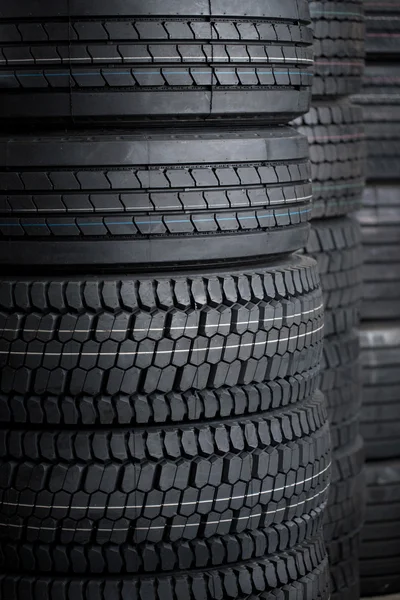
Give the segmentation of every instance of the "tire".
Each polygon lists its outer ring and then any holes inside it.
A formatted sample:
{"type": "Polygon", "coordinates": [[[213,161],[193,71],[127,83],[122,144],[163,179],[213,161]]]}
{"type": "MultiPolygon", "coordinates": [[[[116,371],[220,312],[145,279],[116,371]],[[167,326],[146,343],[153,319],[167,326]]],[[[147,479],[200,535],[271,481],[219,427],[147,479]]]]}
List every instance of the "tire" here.
{"type": "Polygon", "coordinates": [[[241,543],[247,548],[246,559],[257,560],[280,553],[279,537],[286,528],[286,533],[281,542],[287,552],[319,535],[322,513],[328,494],[330,470],[330,437],[323,395],[316,393],[313,398],[283,411],[275,411],[237,420],[225,420],[217,423],[144,428],[41,430],[24,431],[3,429],[0,433],[4,449],[1,456],[0,477],[1,567],[4,572],[71,574],[147,574],[234,565],[244,559],[240,555],[241,543]]]}
{"type": "Polygon", "coordinates": [[[151,598],[162,600],[173,597],[180,600],[190,597],[201,597],[205,600],[217,600],[222,597],[244,600],[250,596],[267,600],[329,600],[330,589],[329,568],[322,539],[320,537],[310,543],[278,556],[272,560],[265,558],[255,561],[245,561],[236,568],[223,567],[200,572],[186,572],[179,576],[169,575],[147,576],[141,580],[135,577],[105,579],[101,577],[91,578],[77,575],[69,578],[53,577],[23,576],[12,574],[0,576],[0,594],[5,598],[16,600],[23,600],[28,590],[32,600],[52,600],[55,594],[59,600],[69,600],[72,594],[76,600],[86,600],[90,596],[90,600],[125,600],[127,593],[130,600],[138,600],[151,594],[151,598]]]}
{"type": "Polygon", "coordinates": [[[17,136],[0,138],[0,167],[8,169],[0,173],[0,260],[2,266],[28,265],[76,268],[83,266],[113,266],[119,268],[131,265],[147,270],[152,266],[189,264],[198,266],[199,262],[242,261],[271,254],[292,252],[305,245],[308,234],[312,195],[307,141],[291,128],[252,129],[235,131],[211,128],[181,132],[166,130],[152,134],[53,134],[42,137],[17,136]]]}
{"type": "Polygon", "coordinates": [[[359,338],[358,331],[354,330],[348,334],[340,336],[329,336],[325,338],[319,386],[326,399],[331,430],[332,448],[336,451],[350,444],[357,436],[359,432],[359,426],[362,391],[361,393],[362,382],[361,367],[359,361],[360,357],[359,338]]]}
{"type": "Polygon", "coordinates": [[[245,3],[227,0],[165,0],[161,5],[153,0],[144,7],[141,1],[124,2],[120,0],[110,9],[106,2],[85,2],[84,9],[79,2],[62,2],[61,9],[50,2],[38,3],[22,2],[15,8],[2,7],[2,18],[8,20],[1,27],[2,55],[0,112],[3,122],[17,126],[28,120],[49,125],[55,121],[71,125],[92,122],[113,124],[123,122],[141,124],[146,120],[151,125],[158,122],[202,122],[206,120],[233,121],[257,117],[267,122],[284,123],[309,110],[312,81],[312,33],[307,0],[279,0],[261,5],[255,0],[245,3]]]}
{"type": "Polygon", "coordinates": [[[361,588],[364,596],[371,596],[385,594],[391,594],[400,591],[400,574],[398,566],[400,561],[400,464],[398,460],[367,463],[366,470],[368,489],[367,520],[362,533],[361,558],[361,588]]]}
{"type": "Polygon", "coordinates": [[[359,561],[360,545],[360,535],[357,533],[342,538],[329,546],[329,553],[332,585],[331,588],[331,600],[358,600],[360,596],[359,561]]]}
{"type": "Polygon", "coordinates": [[[363,288],[364,296],[362,304],[362,317],[366,320],[383,320],[400,318],[400,187],[393,185],[386,186],[368,186],[365,191],[363,201],[363,209],[357,214],[362,230],[364,262],[363,271],[363,288]]]}
{"type": "Polygon", "coordinates": [[[365,476],[363,471],[364,461],[364,447],[362,438],[358,435],[349,444],[333,454],[332,467],[332,477],[327,508],[325,515],[324,536],[328,547],[342,538],[352,534],[356,534],[360,529],[364,521],[365,491],[365,476]]]}
{"type": "Polygon", "coordinates": [[[113,396],[104,394],[94,396],[82,395],[78,397],[47,395],[0,394],[0,422],[5,424],[28,425],[104,426],[153,425],[166,423],[170,424],[195,422],[199,420],[207,421],[253,415],[258,413],[281,408],[300,402],[314,394],[319,378],[319,366],[306,372],[274,381],[215,389],[197,390],[192,389],[185,392],[153,393],[148,395],[138,394],[129,395],[121,393],[113,396]]]}
{"type": "Polygon", "coordinates": [[[400,327],[398,323],[392,322],[385,323],[371,322],[363,324],[360,337],[362,350],[361,354],[364,385],[361,430],[366,443],[367,458],[371,460],[376,459],[394,458],[399,456],[400,416],[399,394],[400,390],[400,375],[398,365],[398,361],[400,350],[400,327]]]}
{"type": "Polygon", "coordinates": [[[311,233],[306,249],[306,253],[314,258],[318,264],[324,298],[325,314],[325,325],[324,330],[325,336],[342,334],[348,332],[359,323],[359,312],[362,293],[361,276],[362,253],[361,248],[361,234],[359,226],[355,220],[348,218],[313,221],[311,233]]]}
{"type": "Polygon", "coordinates": [[[320,362],[323,333],[323,304],[316,264],[311,258],[294,255],[266,266],[255,265],[245,271],[225,268],[193,273],[155,274],[149,273],[134,277],[128,275],[97,277],[9,277],[0,284],[1,332],[0,347],[1,393],[13,396],[59,398],[66,396],[84,400],[86,395],[112,400],[120,394],[130,396],[236,386],[286,379],[316,369],[320,362]]]}
{"type": "Polygon", "coordinates": [[[365,135],[361,108],[347,102],[321,102],[315,102],[307,115],[296,120],[295,124],[299,132],[305,135],[309,139],[312,170],[313,190],[313,208],[312,215],[313,219],[342,216],[355,211],[360,207],[364,183],[366,150],[365,143],[365,135]]]}
{"type": "Polygon", "coordinates": [[[330,565],[331,581],[331,600],[359,600],[359,538],[365,515],[366,493],[365,478],[363,470],[364,457],[363,444],[361,437],[356,434],[348,444],[333,454],[333,470],[328,505],[325,515],[324,537],[327,544],[330,565]]]}
{"type": "Polygon", "coordinates": [[[399,92],[400,68],[397,64],[387,62],[387,63],[367,64],[362,94],[355,96],[354,101],[363,107],[368,156],[367,167],[367,180],[371,182],[385,181],[389,182],[398,179],[398,166],[400,158],[400,111],[399,92]]]}
{"type": "Polygon", "coordinates": [[[364,38],[365,34],[363,4],[360,0],[355,0],[351,2],[335,1],[310,1],[310,10],[314,28],[314,43],[315,69],[313,89],[313,97],[340,96],[355,94],[360,90],[364,66],[364,38]]]}
{"type": "Polygon", "coordinates": [[[394,2],[388,2],[385,0],[375,0],[372,2],[366,2],[365,6],[366,14],[366,52],[370,58],[376,58],[380,59],[386,57],[396,58],[400,53],[400,7],[394,2]]]}

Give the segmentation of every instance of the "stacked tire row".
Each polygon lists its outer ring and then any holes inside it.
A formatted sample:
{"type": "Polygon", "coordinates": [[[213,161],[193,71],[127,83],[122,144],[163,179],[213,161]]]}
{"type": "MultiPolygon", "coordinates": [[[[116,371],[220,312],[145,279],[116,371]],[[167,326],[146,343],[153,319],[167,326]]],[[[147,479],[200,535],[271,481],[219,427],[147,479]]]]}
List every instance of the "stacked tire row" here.
{"type": "Polygon", "coordinates": [[[362,228],[365,260],[361,339],[364,388],[363,394],[362,429],[366,444],[367,458],[366,472],[368,491],[367,516],[362,538],[361,565],[361,585],[364,596],[385,595],[400,591],[400,382],[399,370],[400,340],[400,105],[399,99],[400,49],[400,6],[380,0],[366,2],[367,20],[367,63],[363,92],[355,99],[363,107],[368,147],[368,183],[359,217],[362,228]]]}
{"type": "Polygon", "coordinates": [[[198,599],[329,600],[329,569],[322,528],[330,481],[330,436],[324,399],[318,388],[323,336],[323,301],[316,261],[295,252],[307,244],[312,194],[307,140],[285,124],[308,110],[312,83],[312,35],[307,1],[157,0],[99,0],[42,1],[1,2],[0,119],[8,133],[0,138],[0,369],[0,597],[5,600],[175,600],[198,599]]]}
{"type": "Polygon", "coordinates": [[[358,556],[360,533],[364,517],[365,487],[363,468],[363,443],[359,433],[361,390],[358,332],[361,295],[361,234],[354,213],[360,206],[364,184],[365,158],[365,136],[361,108],[350,103],[349,96],[360,89],[364,64],[364,44],[365,28],[362,2],[320,2],[310,2],[314,27],[316,68],[312,107],[307,115],[297,120],[298,130],[309,138],[313,181],[313,193],[312,232],[305,252],[317,260],[321,277],[325,308],[325,337],[320,387],[327,398],[333,450],[333,476],[325,522],[325,534],[331,566],[332,600],[355,600],[360,597],[358,556]]]}

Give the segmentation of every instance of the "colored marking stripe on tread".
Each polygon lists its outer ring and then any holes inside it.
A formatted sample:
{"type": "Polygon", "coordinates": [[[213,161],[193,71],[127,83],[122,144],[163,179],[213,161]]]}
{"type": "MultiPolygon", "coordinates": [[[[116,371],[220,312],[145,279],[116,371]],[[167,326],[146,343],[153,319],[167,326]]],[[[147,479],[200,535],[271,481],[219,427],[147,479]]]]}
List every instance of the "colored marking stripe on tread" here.
{"type": "MultiPolygon", "coordinates": [[[[117,60],[147,60],[150,62],[154,62],[154,60],[176,60],[176,57],[172,56],[154,57],[118,57],[78,57],[61,58],[11,59],[0,59],[0,63],[7,64],[18,63],[30,63],[35,64],[39,62],[57,62],[59,63],[98,60],[104,60],[110,62],[117,60]]],[[[253,57],[246,56],[242,57],[234,57],[231,62],[245,61],[246,63],[250,63],[254,61],[264,61],[268,63],[272,61],[277,61],[287,63],[306,62],[313,63],[314,59],[291,57],[271,57],[267,56],[263,57],[253,57]]],[[[226,57],[213,57],[211,62],[221,60],[226,61],[226,57]]],[[[204,57],[203,63],[207,61],[207,57],[204,57]]],[[[185,67],[189,69],[194,67],[185,67]]],[[[183,64],[181,68],[185,68],[183,64]]]]}
{"type": "Polygon", "coordinates": [[[0,506],[8,506],[26,508],[30,508],[62,510],[67,510],[71,509],[78,510],[112,510],[153,509],[166,507],[193,506],[204,504],[213,504],[219,502],[225,502],[251,498],[264,495],[287,490],[293,487],[307,483],[316,479],[328,471],[333,463],[330,462],[324,469],[312,476],[298,482],[290,484],[277,488],[236,496],[232,496],[221,498],[215,498],[208,500],[202,500],[156,504],[149,505],[145,504],[138,505],[104,506],[92,506],[56,505],[41,505],[21,503],[17,503],[0,501],[0,506]]]}
{"type": "Polygon", "coordinates": [[[354,16],[362,18],[364,18],[362,11],[358,12],[342,11],[338,11],[314,10],[310,9],[311,14],[312,18],[318,16],[334,15],[349,16],[354,16]]]}
{"type": "MultiPolygon", "coordinates": [[[[51,330],[35,329],[21,329],[1,328],[1,333],[7,332],[36,333],[89,333],[93,332],[98,333],[128,333],[129,329],[119,329],[99,330],[95,329],[79,330],[59,330],[55,329],[51,330]]],[[[313,309],[291,315],[279,316],[270,318],[262,319],[260,323],[273,322],[281,320],[289,320],[310,314],[318,313],[324,306],[322,302],[319,306],[313,309]]],[[[221,323],[217,325],[206,325],[201,328],[203,329],[210,329],[208,328],[218,329],[222,327],[229,327],[255,324],[259,324],[261,320],[255,320],[251,321],[244,321],[225,323],[221,323]]],[[[130,330],[133,333],[160,332],[165,331],[166,328],[134,328],[130,330]]],[[[181,331],[189,330],[200,329],[200,324],[189,326],[176,326],[168,327],[168,330],[177,330],[181,331]]]]}
{"type": "MultiPolygon", "coordinates": [[[[79,73],[81,72],[72,73],[71,71],[63,73],[15,73],[0,74],[0,78],[19,77],[61,77],[70,76],[74,77],[112,75],[164,75],[181,75],[184,70],[186,70],[195,75],[204,74],[209,75],[213,73],[213,68],[207,71],[195,71],[195,69],[190,67],[182,67],[182,71],[165,71],[161,68],[160,70],[151,72],[135,71],[123,71],[115,72],[100,70],[97,72],[93,72],[79,73]]],[[[237,67],[223,71],[217,71],[218,75],[230,74],[238,72],[241,75],[252,75],[256,74],[261,75],[265,74],[282,75],[303,75],[312,77],[313,73],[298,71],[275,71],[271,69],[267,71],[260,71],[258,67],[254,67],[254,70],[250,71],[240,71],[241,67],[237,67]]]]}
{"type": "MultiPolygon", "coordinates": [[[[211,521],[203,523],[199,522],[194,523],[178,524],[143,527],[138,527],[132,526],[121,528],[96,528],[96,532],[115,532],[138,531],[161,530],[167,528],[175,528],[198,527],[202,525],[218,525],[224,523],[230,523],[238,521],[261,517],[268,515],[275,514],[301,506],[323,495],[330,488],[330,483],[325,488],[313,496],[295,504],[279,508],[275,510],[258,513],[241,517],[232,517],[228,519],[220,519],[215,521],[211,521]]],[[[73,532],[92,532],[94,528],[65,528],[61,526],[45,527],[47,526],[34,526],[22,524],[16,524],[0,523],[0,527],[24,528],[28,529],[37,530],[52,531],[59,530],[73,532]]]]}
{"type": "Polygon", "coordinates": [[[349,183],[326,185],[314,185],[313,183],[313,191],[327,190],[334,189],[340,189],[352,187],[364,187],[365,183],[364,181],[361,181],[357,183],[349,183]]]}
{"type": "Polygon", "coordinates": [[[316,60],[315,63],[317,65],[328,65],[347,66],[355,66],[364,67],[365,63],[362,61],[348,61],[328,60],[325,59],[321,60],[316,60]]]}
{"type": "Polygon", "coordinates": [[[340,140],[344,140],[361,139],[365,138],[365,133],[359,133],[357,134],[336,135],[328,136],[330,135],[324,136],[317,136],[315,137],[311,135],[308,138],[310,142],[315,141],[319,141],[340,140]]]}
{"type": "Polygon", "coordinates": [[[80,227],[97,226],[104,226],[108,225],[112,226],[131,225],[135,224],[140,225],[145,225],[162,224],[164,225],[182,223],[189,223],[212,222],[217,223],[220,221],[237,221],[253,219],[257,219],[281,217],[284,216],[289,217],[296,214],[302,214],[311,212],[312,209],[303,209],[305,210],[269,215],[258,215],[230,217],[221,217],[196,219],[162,220],[138,221],[114,222],[110,222],[70,223],[0,223],[0,227],[67,227],[76,226],[80,227]]]}
{"type": "MultiPolygon", "coordinates": [[[[250,211],[256,206],[265,206],[266,210],[271,208],[273,204],[282,204],[282,211],[286,204],[297,203],[312,200],[312,195],[288,199],[284,198],[278,200],[263,200],[256,202],[237,202],[227,210],[234,210],[240,207],[245,207],[250,211]]],[[[121,205],[121,207],[101,207],[101,211],[124,212],[130,210],[141,210],[150,212],[149,207],[143,206],[131,206],[121,205]]],[[[27,212],[31,213],[44,212],[51,212],[64,213],[68,210],[64,209],[43,208],[37,207],[35,208],[16,208],[14,212],[27,212]]],[[[213,186],[206,188],[201,186],[190,188],[184,188],[185,192],[217,190],[222,188],[217,188],[213,186]]],[[[91,209],[79,208],[69,209],[68,212],[94,212],[95,207],[93,204],[91,209]]],[[[161,208],[166,211],[168,209],[175,210],[183,209],[178,205],[165,205],[161,208]]],[[[258,184],[246,186],[247,189],[259,189],[266,190],[263,186],[258,184]]],[[[243,191],[243,186],[231,186],[227,187],[221,186],[223,189],[234,190],[238,189],[243,191]]],[[[195,210],[200,208],[196,205],[185,205],[184,209],[188,210],[192,209],[195,210]]],[[[226,204],[223,203],[219,204],[213,204],[213,208],[222,208],[226,209],[226,204]]],[[[12,207],[10,211],[0,211],[8,213],[13,211],[12,207]]],[[[302,185],[307,186],[312,184],[308,183],[302,185]]],[[[10,196],[6,198],[10,202],[10,196]]],[[[172,191],[168,188],[168,192],[172,191]]],[[[292,210],[289,206],[288,210],[292,210]]],[[[159,211],[155,211],[155,215],[159,211]]],[[[271,209],[276,211],[276,208],[271,209]]]]}
{"type": "Polygon", "coordinates": [[[19,356],[75,356],[77,357],[92,356],[98,357],[103,356],[133,356],[182,353],[207,352],[211,352],[217,350],[235,349],[249,347],[257,347],[263,345],[267,345],[270,343],[279,343],[288,341],[301,339],[304,337],[318,333],[325,327],[323,323],[319,328],[300,334],[284,338],[239,344],[218,346],[210,346],[199,348],[191,348],[167,350],[142,351],[114,352],[69,352],[63,351],[59,352],[33,351],[24,351],[0,350],[0,355],[19,356]]]}

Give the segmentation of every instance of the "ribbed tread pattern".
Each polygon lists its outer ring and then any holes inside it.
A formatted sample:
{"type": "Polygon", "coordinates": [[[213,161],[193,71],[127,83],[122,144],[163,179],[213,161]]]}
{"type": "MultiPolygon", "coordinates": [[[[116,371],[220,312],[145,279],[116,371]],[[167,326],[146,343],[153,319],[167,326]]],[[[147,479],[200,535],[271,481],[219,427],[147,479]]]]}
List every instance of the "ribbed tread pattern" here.
{"type": "Polygon", "coordinates": [[[174,0],[164,0],[163,5],[164,14],[151,8],[144,10],[138,3],[126,5],[122,11],[117,7],[103,11],[70,7],[66,16],[50,6],[41,17],[29,16],[21,10],[20,17],[4,23],[0,31],[4,46],[0,46],[1,65],[0,76],[1,97],[0,112],[9,119],[31,118],[40,121],[90,122],[149,121],[225,119],[260,116],[273,122],[284,122],[308,110],[312,83],[312,36],[306,2],[284,3],[261,9],[253,1],[246,11],[239,3],[232,5],[212,0],[206,3],[183,2],[179,8],[174,0]]]}
{"type": "Polygon", "coordinates": [[[315,101],[309,112],[295,121],[295,125],[300,133],[307,136],[310,146],[310,155],[312,168],[313,192],[313,203],[312,218],[337,217],[356,211],[361,204],[362,193],[364,185],[365,164],[366,152],[362,108],[346,101],[334,102],[315,101]]]}
{"type": "Polygon", "coordinates": [[[344,537],[329,545],[329,553],[332,587],[331,596],[331,600],[355,600],[360,597],[359,563],[360,543],[360,534],[357,532],[344,537]]]}
{"type": "Polygon", "coordinates": [[[355,96],[354,101],[362,105],[364,117],[368,156],[367,167],[367,179],[373,182],[395,180],[398,176],[398,167],[400,156],[400,97],[399,93],[400,67],[396,64],[389,62],[372,63],[367,64],[364,77],[362,94],[355,96]]]}
{"type": "Polygon", "coordinates": [[[260,530],[290,521],[312,514],[317,516],[328,496],[330,465],[330,439],[323,396],[319,393],[297,407],[236,421],[224,421],[213,424],[150,429],[35,431],[3,430],[0,434],[4,451],[2,456],[0,514],[4,569],[17,568],[22,571],[57,572],[145,572],[169,569],[207,567],[210,563],[197,553],[181,556],[190,540],[214,540],[217,545],[219,537],[260,530]]]}
{"type": "Polygon", "coordinates": [[[364,263],[362,272],[363,276],[363,290],[362,317],[367,320],[381,319],[400,319],[400,188],[395,185],[379,186],[368,186],[365,191],[363,199],[363,209],[357,214],[362,230],[364,263]]]}
{"type": "Polygon", "coordinates": [[[325,338],[323,355],[321,363],[321,373],[319,386],[326,398],[332,439],[332,446],[335,450],[348,444],[354,439],[354,428],[358,428],[358,421],[360,417],[361,402],[362,398],[361,386],[362,382],[361,375],[359,334],[356,329],[347,334],[339,336],[329,336],[325,338]]]}
{"type": "Polygon", "coordinates": [[[2,281],[0,287],[0,364],[2,369],[1,392],[5,394],[60,395],[105,395],[182,391],[240,385],[291,377],[317,367],[321,356],[323,333],[323,304],[316,264],[312,259],[295,255],[285,261],[245,271],[211,270],[206,274],[145,275],[137,279],[128,276],[103,278],[9,278],[2,281]]]}
{"type": "Polygon", "coordinates": [[[355,220],[347,217],[339,219],[330,219],[314,221],[306,250],[307,254],[313,257],[318,264],[324,298],[325,314],[325,336],[346,333],[359,324],[360,303],[362,294],[361,268],[362,262],[361,231],[359,225],[355,220]]]}
{"type": "Polygon", "coordinates": [[[364,462],[364,445],[361,436],[355,436],[348,445],[343,447],[333,454],[332,465],[332,475],[327,509],[325,515],[324,537],[328,545],[347,535],[357,532],[363,524],[365,503],[365,478],[363,470],[364,462]]]}
{"type": "Polygon", "coordinates": [[[395,2],[387,2],[387,0],[372,0],[365,2],[366,20],[366,51],[369,57],[374,58],[378,58],[389,57],[394,58],[400,54],[400,6],[395,2]]]}
{"type": "Polygon", "coordinates": [[[350,1],[310,1],[310,10],[314,28],[314,41],[315,71],[313,89],[313,95],[317,97],[330,96],[342,96],[357,93],[361,86],[361,81],[364,68],[364,41],[365,31],[363,5],[361,1],[350,1]]]}
{"type": "Polygon", "coordinates": [[[366,474],[368,489],[368,498],[366,522],[362,532],[361,559],[360,565],[361,573],[361,592],[366,596],[391,594],[400,591],[400,574],[398,566],[400,562],[400,463],[397,459],[390,461],[368,462],[366,466],[366,474]]]}
{"type": "Polygon", "coordinates": [[[322,537],[321,535],[308,543],[301,545],[286,553],[279,554],[273,559],[265,558],[238,564],[236,568],[222,567],[202,571],[187,572],[177,575],[148,575],[144,578],[132,577],[104,579],[100,577],[86,578],[78,575],[69,578],[8,575],[2,575],[0,579],[0,592],[4,597],[23,600],[28,590],[32,600],[52,600],[55,593],[59,600],[69,600],[72,593],[76,600],[110,600],[125,600],[127,596],[132,600],[139,600],[144,597],[160,600],[174,597],[180,600],[202,598],[206,600],[217,600],[222,597],[243,600],[250,597],[260,597],[264,600],[329,600],[330,583],[329,578],[329,568],[322,537]]]}
{"type": "Polygon", "coordinates": [[[361,426],[362,434],[365,440],[368,459],[381,459],[397,457],[399,452],[398,442],[400,433],[400,408],[399,404],[400,384],[400,375],[398,365],[398,359],[400,351],[400,328],[398,323],[394,322],[383,323],[375,322],[365,322],[361,328],[360,337],[362,350],[361,354],[364,386],[363,393],[363,405],[361,426]]]}
{"type": "Polygon", "coordinates": [[[39,136],[0,137],[0,226],[0,264],[26,264],[27,259],[34,264],[107,265],[135,264],[142,265],[206,261],[236,260],[299,250],[307,238],[312,196],[308,147],[305,139],[291,128],[249,129],[229,131],[202,127],[201,131],[164,129],[160,132],[143,134],[85,132],[39,136]]]}
{"type": "Polygon", "coordinates": [[[307,372],[274,381],[215,389],[197,390],[191,389],[185,392],[179,392],[143,394],[87,395],[68,396],[7,394],[0,394],[0,422],[15,424],[72,425],[147,425],[186,423],[202,420],[207,421],[255,414],[284,407],[301,401],[309,397],[316,391],[319,378],[319,366],[307,372]]]}

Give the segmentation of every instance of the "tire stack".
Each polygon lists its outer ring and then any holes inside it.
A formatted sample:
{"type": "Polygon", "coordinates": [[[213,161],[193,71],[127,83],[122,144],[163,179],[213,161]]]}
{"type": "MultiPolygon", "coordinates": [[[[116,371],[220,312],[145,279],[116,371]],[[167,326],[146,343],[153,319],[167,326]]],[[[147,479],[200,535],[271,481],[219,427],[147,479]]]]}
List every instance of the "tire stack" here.
{"type": "Polygon", "coordinates": [[[360,597],[358,556],[360,533],[364,517],[365,487],[363,468],[363,443],[359,433],[361,393],[358,332],[361,295],[361,232],[353,213],[360,207],[364,185],[365,157],[365,136],[361,108],[351,103],[348,96],[360,90],[364,65],[364,39],[365,33],[363,6],[360,1],[334,2],[319,1],[310,3],[315,39],[314,46],[316,66],[312,108],[308,114],[297,120],[298,130],[309,138],[311,153],[314,201],[312,216],[312,232],[305,252],[318,260],[325,305],[325,338],[321,379],[321,387],[327,399],[334,455],[332,484],[325,521],[325,536],[330,557],[332,582],[332,600],[355,600],[360,597]]]}
{"type": "Polygon", "coordinates": [[[330,436],[323,396],[318,388],[323,336],[323,301],[316,261],[295,252],[307,244],[312,190],[307,140],[285,124],[309,109],[312,77],[312,34],[307,1],[157,0],[1,1],[0,118],[4,132],[0,138],[0,332],[0,597],[5,600],[250,600],[329,600],[329,569],[322,529],[330,477],[330,436]]]}
{"type": "Polygon", "coordinates": [[[400,73],[400,4],[381,0],[367,0],[366,5],[367,43],[367,63],[363,92],[356,99],[363,108],[368,146],[368,182],[359,216],[364,244],[364,299],[362,309],[361,343],[364,387],[362,432],[366,443],[367,461],[366,472],[368,491],[367,516],[362,538],[361,563],[361,588],[364,596],[385,595],[400,592],[400,379],[399,368],[400,346],[400,99],[399,91],[400,73]]]}

